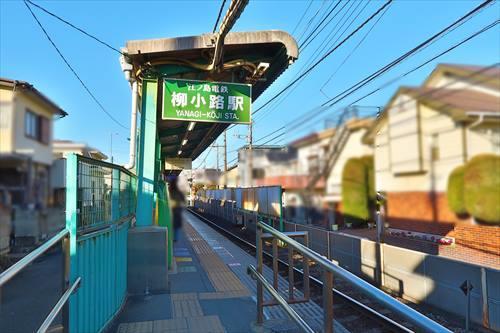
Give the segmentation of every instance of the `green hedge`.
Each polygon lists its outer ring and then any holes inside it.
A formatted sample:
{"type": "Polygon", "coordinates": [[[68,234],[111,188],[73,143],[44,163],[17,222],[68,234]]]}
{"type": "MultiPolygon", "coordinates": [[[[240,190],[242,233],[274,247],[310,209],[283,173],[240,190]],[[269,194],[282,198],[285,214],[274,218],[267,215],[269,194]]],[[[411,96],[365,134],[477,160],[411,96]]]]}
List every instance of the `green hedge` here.
{"type": "Polygon", "coordinates": [[[342,201],[344,218],[346,222],[356,223],[365,221],[370,217],[367,180],[367,169],[364,162],[360,159],[356,158],[351,158],[345,164],[342,175],[342,201]]]}
{"type": "Polygon", "coordinates": [[[448,204],[450,208],[454,213],[458,215],[462,215],[467,213],[464,200],[464,178],[465,166],[459,166],[453,170],[449,176],[448,180],[447,191],[448,204]]]}
{"type": "Polygon", "coordinates": [[[465,165],[464,180],[464,194],[465,206],[468,213],[477,219],[492,224],[500,224],[500,155],[483,154],[474,157],[465,165]]]}
{"type": "Polygon", "coordinates": [[[374,202],[376,199],[375,179],[374,164],[374,159],[372,155],[368,155],[361,157],[361,159],[365,165],[366,171],[367,183],[368,189],[368,196],[370,200],[370,201],[374,202]]]}

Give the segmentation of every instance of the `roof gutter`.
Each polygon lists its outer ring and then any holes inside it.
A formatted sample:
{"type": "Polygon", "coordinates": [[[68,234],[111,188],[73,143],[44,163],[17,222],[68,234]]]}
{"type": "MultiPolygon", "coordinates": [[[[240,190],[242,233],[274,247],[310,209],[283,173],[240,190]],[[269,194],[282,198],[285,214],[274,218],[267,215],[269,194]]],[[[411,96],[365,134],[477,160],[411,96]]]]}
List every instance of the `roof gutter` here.
{"type": "Polygon", "coordinates": [[[477,116],[478,118],[477,120],[472,123],[469,127],[469,129],[471,129],[477,127],[483,123],[485,117],[493,117],[500,118],[500,113],[496,113],[480,111],[473,111],[471,112],[467,112],[466,115],[469,116],[477,116]]]}

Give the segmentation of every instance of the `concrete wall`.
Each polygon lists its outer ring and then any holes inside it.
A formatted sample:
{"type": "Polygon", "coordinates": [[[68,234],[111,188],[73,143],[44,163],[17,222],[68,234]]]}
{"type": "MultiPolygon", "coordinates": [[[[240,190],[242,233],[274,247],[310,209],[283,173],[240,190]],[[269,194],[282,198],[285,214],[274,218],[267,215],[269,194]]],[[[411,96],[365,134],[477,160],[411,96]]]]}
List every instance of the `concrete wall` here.
{"type": "Polygon", "coordinates": [[[377,262],[383,262],[383,286],[391,292],[415,303],[425,303],[460,316],[464,316],[466,298],[459,287],[466,279],[470,280],[474,288],[471,295],[471,319],[478,324],[482,324],[483,316],[482,312],[481,271],[483,270],[486,277],[488,299],[490,328],[494,330],[500,330],[500,271],[443,257],[423,253],[389,245],[383,243],[380,256],[378,255],[377,244],[372,241],[336,232],[330,232],[314,227],[289,223],[285,223],[285,231],[309,231],[309,248],[338,262],[340,266],[369,281],[373,282],[377,281],[377,262]]]}

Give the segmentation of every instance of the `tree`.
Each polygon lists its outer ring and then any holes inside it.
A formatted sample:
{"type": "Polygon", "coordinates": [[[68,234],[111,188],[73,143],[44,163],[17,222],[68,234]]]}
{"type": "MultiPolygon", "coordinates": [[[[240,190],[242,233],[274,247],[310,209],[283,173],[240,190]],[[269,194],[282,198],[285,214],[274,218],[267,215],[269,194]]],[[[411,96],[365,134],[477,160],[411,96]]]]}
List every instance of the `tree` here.
{"type": "Polygon", "coordinates": [[[450,208],[455,214],[459,215],[463,215],[467,213],[465,205],[464,196],[464,178],[465,166],[459,166],[452,171],[448,178],[447,192],[448,204],[450,208]]]}
{"type": "Polygon", "coordinates": [[[368,174],[366,165],[361,158],[351,158],[345,163],[342,175],[342,202],[344,218],[346,222],[362,223],[367,221],[370,217],[369,204],[368,174]]]}
{"type": "Polygon", "coordinates": [[[486,154],[482,154],[476,156],[466,163],[465,169],[463,181],[464,181],[464,195],[465,207],[468,213],[479,220],[491,224],[500,224],[500,155],[486,154]]]}

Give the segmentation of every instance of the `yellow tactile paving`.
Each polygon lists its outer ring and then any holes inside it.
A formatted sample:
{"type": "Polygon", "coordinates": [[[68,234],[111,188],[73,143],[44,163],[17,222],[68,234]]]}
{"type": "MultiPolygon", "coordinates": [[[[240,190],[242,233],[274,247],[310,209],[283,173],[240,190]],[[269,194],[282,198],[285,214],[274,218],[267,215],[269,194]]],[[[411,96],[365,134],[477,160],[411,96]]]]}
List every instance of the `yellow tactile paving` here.
{"type": "Polygon", "coordinates": [[[213,292],[199,293],[199,299],[201,300],[218,299],[235,298],[246,297],[250,294],[246,291],[242,291],[240,290],[238,291],[215,292],[213,292]]]}
{"type": "Polygon", "coordinates": [[[190,224],[185,224],[185,231],[197,256],[202,266],[205,270],[211,282],[217,293],[226,292],[238,292],[238,297],[249,296],[250,294],[248,290],[231,270],[220,258],[209,245],[190,224]]]}
{"type": "Polygon", "coordinates": [[[188,299],[186,300],[172,300],[173,317],[175,318],[192,317],[196,317],[203,316],[203,314],[200,303],[199,303],[198,299],[188,299]]]}

